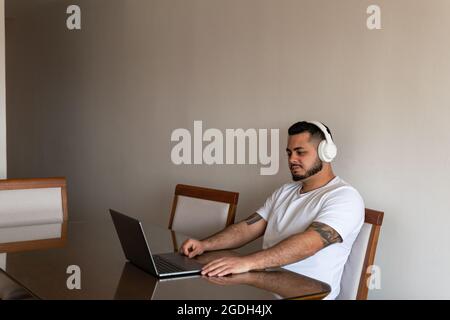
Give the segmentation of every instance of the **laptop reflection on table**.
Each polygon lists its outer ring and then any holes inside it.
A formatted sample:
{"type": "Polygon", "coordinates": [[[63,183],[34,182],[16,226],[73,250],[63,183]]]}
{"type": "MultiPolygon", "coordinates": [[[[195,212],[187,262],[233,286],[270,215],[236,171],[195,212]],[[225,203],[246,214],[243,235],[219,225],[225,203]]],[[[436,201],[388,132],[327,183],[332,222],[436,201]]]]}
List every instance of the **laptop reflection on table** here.
{"type": "Polygon", "coordinates": [[[158,287],[171,280],[179,280],[193,278],[199,278],[202,276],[198,275],[174,278],[159,279],[145,272],[128,261],[124,265],[120,279],[115,294],[114,299],[119,300],[153,300],[158,287]]]}
{"type": "Polygon", "coordinates": [[[114,299],[125,300],[131,299],[136,300],[147,300],[152,299],[158,280],[156,277],[152,276],[145,272],[140,269],[129,262],[126,262],[123,268],[122,272],[116,291],[114,299]]]}

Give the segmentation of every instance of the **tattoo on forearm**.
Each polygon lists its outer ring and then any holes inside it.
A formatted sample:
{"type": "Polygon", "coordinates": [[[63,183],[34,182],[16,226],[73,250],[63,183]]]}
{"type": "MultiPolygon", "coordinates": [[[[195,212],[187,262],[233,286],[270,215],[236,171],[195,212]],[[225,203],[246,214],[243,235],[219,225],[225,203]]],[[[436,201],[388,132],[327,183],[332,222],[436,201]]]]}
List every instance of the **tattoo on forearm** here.
{"type": "Polygon", "coordinates": [[[331,227],[323,223],[317,222],[313,222],[309,228],[319,233],[321,237],[323,244],[324,248],[330,245],[335,243],[342,242],[342,239],[340,235],[331,227]]]}
{"type": "Polygon", "coordinates": [[[251,225],[257,222],[263,218],[259,215],[260,214],[255,213],[253,214],[246,219],[245,218],[245,223],[246,221],[247,225],[251,225]]]}

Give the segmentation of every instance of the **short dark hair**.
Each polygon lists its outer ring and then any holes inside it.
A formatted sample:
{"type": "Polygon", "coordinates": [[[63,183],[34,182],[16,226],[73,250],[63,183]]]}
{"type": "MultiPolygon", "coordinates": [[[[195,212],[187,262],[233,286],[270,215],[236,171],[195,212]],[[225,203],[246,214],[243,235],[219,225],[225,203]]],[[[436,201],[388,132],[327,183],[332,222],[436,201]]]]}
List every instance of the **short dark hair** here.
{"type": "MultiPolygon", "coordinates": [[[[310,140],[315,140],[320,141],[326,139],[325,135],[319,127],[314,124],[305,121],[301,121],[294,124],[288,129],[288,133],[289,135],[290,136],[298,134],[305,132],[309,132],[311,136],[310,140]]],[[[330,131],[328,127],[324,124],[324,125],[331,137],[332,137],[331,131],[330,131]]]]}

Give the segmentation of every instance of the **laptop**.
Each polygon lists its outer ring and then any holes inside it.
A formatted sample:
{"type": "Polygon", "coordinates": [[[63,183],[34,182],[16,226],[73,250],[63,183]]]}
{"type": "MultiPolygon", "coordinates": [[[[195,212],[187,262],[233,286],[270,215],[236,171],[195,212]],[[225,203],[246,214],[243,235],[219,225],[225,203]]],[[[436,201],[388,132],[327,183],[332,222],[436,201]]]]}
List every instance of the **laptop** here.
{"type": "Polygon", "coordinates": [[[152,254],[146,238],[142,224],[139,220],[135,219],[117,211],[110,209],[110,213],[126,258],[130,262],[141,269],[159,278],[183,276],[195,274],[200,274],[202,268],[201,264],[179,253],[175,252],[160,254],[152,254]]]}

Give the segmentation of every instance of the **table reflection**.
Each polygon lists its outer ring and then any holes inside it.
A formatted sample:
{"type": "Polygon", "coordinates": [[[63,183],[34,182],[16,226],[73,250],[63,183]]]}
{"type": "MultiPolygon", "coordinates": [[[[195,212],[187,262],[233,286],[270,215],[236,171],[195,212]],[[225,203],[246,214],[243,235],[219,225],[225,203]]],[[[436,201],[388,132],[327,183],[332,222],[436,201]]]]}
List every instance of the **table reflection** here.
{"type": "Polygon", "coordinates": [[[0,227],[0,253],[11,252],[16,252],[34,250],[61,247],[65,244],[67,232],[67,220],[60,223],[39,224],[33,225],[13,226],[5,227],[7,226],[0,227]]]}
{"type": "MultiPolygon", "coordinates": [[[[280,299],[315,298],[323,298],[329,291],[329,286],[325,284],[312,279],[280,268],[268,270],[255,271],[221,277],[209,277],[197,275],[167,279],[158,279],[146,273],[127,261],[124,265],[114,298],[123,300],[134,299],[174,299],[178,298],[191,299],[213,299],[214,295],[209,296],[210,293],[222,291],[221,299],[239,299],[239,295],[256,296],[260,299],[280,299]],[[196,292],[192,291],[189,296],[182,291],[190,288],[196,288],[196,292]],[[218,289],[220,287],[230,287],[226,290],[218,289]]],[[[209,252],[195,258],[200,263],[205,264],[215,259],[230,256],[240,256],[239,252],[227,250],[209,252]]]]}
{"type": "MultiPolygon", "coordinates": [[[[53,239],[58,242],[58,247],[52,247],[52,239],[30,240],[38,244],[33,251],[30,245],[25,251],[18,250],[8,253],[5,272],[43,299],[178,299],[182,300],[191,299],[253,299],[260,300],[298,297],[319,294],[326,295],[329,290],[329,286],[321,282],[283,270],[264,272],[254,272],[217,279],[205,278],[200,275],[162,280],[154,277],[126,261],[119,239],[111,219],[101,221],[83,222],[72,222],[61,226],[61,238],[53,239]],[[67,286],[67,268],[75,264],[81,270],[81,290],[70,290],[67,286]],[[61,242],[66,232],[67,227],[67,241],[61,242]],[[49,245],[44,249],[45,244],[49,245]]],[[[159,226],[143,221],[144,230],[151,252],[155,254],[178,251],[180,246],[188,237],[159,226]]],[[[199,263],[204,264],[220,257],[246,254],[248,247],[232,251],[228,250],[209,252],[195,258],[199,263]]]]}

